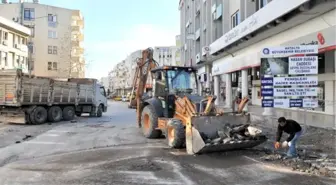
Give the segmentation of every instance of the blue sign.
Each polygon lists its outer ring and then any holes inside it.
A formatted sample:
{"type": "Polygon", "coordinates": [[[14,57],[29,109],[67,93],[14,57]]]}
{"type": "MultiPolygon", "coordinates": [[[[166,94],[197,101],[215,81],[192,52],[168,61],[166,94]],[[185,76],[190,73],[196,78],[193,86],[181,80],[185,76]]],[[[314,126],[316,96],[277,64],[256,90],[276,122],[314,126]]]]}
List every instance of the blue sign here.
{"type": "Polygon", "coordinates": [[[274,100],[272,99],[262,99],[262,107],[273,107],[274,105],[274,100]]]}
{"type": "Polygon", "coordinates": [[[301,99],[290,99],[289,102],[289,106],[292,107],[303,107],[303,100],[301,99]]]}
{"type": "Polygon", "coordinates": [[[273,88],[262,88],[261,91],[261,96],[266,97],[273,97],[273,93],[274,94],[273,88]]]}
{"type": "Polygon", "coordinates": [[[261,80],[261,86],[273,86],[273,77],[263,77],[261,80]]]}
{"type": "Polygon", "coordinates": [[[270,51],[268,48],[264,48],[263,51],[264,54],[267,55],[271,52],[270,51]]]}

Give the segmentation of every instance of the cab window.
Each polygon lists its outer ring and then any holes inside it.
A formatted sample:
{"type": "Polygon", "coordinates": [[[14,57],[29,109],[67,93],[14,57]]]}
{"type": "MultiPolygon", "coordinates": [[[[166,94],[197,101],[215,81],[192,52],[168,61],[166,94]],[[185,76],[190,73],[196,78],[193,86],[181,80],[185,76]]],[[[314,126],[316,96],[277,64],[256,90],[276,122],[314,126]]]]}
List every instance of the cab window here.
{"type": "Polygon", "coordinates": [[[104,87],[100,87],[100,93],[104,96],[106,96],[106,93],[104,87]]]}

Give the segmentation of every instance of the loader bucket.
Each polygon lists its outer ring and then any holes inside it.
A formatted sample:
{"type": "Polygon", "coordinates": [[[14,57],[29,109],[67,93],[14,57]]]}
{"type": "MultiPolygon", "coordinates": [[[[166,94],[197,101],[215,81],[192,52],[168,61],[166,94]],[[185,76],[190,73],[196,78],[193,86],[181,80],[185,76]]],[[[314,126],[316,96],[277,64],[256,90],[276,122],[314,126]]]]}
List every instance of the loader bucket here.
{"type": "Polygon", "coordinates": [[[225,151],[237,149],[251,148],[261,144],[267,140],[266,136],[262,135],[245,137],[243,140],[242,138],[238,139],[228,135],[233,131],[229,132],[226,128],[243,128],[247,122],[247,117],[241,116],[230,115],[226,115],[218,116],[204,116],[192,117],[189,124],[187,122],[186,131],[186,148],[188,154],[199,154],[204,153],[225,151]]]}

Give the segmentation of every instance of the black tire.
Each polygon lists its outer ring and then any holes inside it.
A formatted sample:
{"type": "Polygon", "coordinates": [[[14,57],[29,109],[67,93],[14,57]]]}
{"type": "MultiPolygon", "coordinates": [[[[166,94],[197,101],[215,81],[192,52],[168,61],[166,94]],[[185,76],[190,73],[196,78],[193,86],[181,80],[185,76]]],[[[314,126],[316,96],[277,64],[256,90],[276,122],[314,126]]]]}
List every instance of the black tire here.
{"type": "Polygon", "coordinates": [[[58,106],[53,106],[49,108],[48,113],[48,121],[51,122],[58,122],[62,120],[62,116],[63,114],[62,109],[58,106]]]}
{"type": "Polygon", "coordinates": [[[99,105],[97,112],[96,116],[97,114],[97,117],[102,117],[103,112],[103,108],[102,105],[99,105]]]}
{"type": "Polygon", "coordinates": [[[74,119],[75,115],[75,111],[74,107],[70,106],[66,106],[68,107],[64,107],[63,110],[63,118],[65,121],[69,121],[74,119]]]}
{"type": "Polygon", "coordinates": [[[77,117],[81,117],[82,113],[81,112],[77,112],[75,113],[77,117]]]}
{"type": "Polygon", "coordinates": [[[169,147],[174,148],[183,148],[185,145],[185,129],[183,124],[181,120],[176,119],[172,119],[168,121],[167,126],[165,137],[169,147]]]}
{"type": "Polygon", "coordinates": [[[155,110],[152,106],[148,105],[143,109],[141,116],[141,123],[142,131],[145,137],[148,138],[158,138],[160,137],[162,133],[161,130],[157,130],[156,128],[158,127],[158,118],[157,114],[155,110]]]}
{"type": "Polygon", "coordinates": [[[47,111],[44,107],[39,106],[35,108],[31,111],[31,112],[29,116],[30,120],[31,123],[36,125],[40,124],[44,124],[47,120],[48,116],[48,112],[47,111]]]}

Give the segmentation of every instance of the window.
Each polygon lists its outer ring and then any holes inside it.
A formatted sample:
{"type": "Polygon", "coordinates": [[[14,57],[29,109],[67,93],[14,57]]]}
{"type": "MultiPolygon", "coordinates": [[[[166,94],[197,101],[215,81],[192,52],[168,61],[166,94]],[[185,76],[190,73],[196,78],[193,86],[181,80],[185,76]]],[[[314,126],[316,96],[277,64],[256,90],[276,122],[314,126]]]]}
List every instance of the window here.
{"type": "Polygon", "coordinates": [[[48,38],[51,38],[56,39],[57,37],[57,32],[56,31],[48,30],[48,38]]]}
{"type": "Polygon", "coordinates": [[[57,62],[48,62],[48,71],[53,71],[51,70],[56,71],[57,71],[57,62]]]}
{"type": "Polygon", "coordinates": [[[100,87],[100,93],[104,96],[106,96],[106,93],[104,87],[100,87]]]}
{"type": "Polygon", "coordinates": [[[31,26],[30,28],[31,32],[31,37],[34,37],[35,35],[35,26],[31,26]]]}
{"type": "Polygon", "coordinates": [[[240,14],[239,10],[231,16],[231,28],[233,28],[237,26],[240,22],[240,14]]]}
{"type": "Polygon", "coordinates": [[[31,37],[34,37],[35,33],[35,26],[29,25],[23,25],[26,27],[30,29],[31,33],[31,37]]]}
{"type": "Polygon", "coordinates": [[[52,62],[48,62],[48,71],[51,71],[52,69],[52,62]]]}
{"type": "Polygon", "coordinates": [[[53,62],[53,70],[57,71],[57,63],[55,62],[53,62]]]}
{"type": "Polygon", "coordinates": [[[57,20],[57,16],[52,14],[48,14],[48,22],[56,22],[57,20]]]}
{"type": "Polygon", "coordinates": [[[32,42],[28,42],[27,46],[28,44],[28,50],[32,55],[34,52],[34,47],[32,42]]]}
{"type": "Polygon", "coordinates": [[[3,33],[3,38],[4,40],[8,40],[8,32],[3,32],[4,34],[3,33]]]}
{"type": "Polygon", "coordinates": [[[190,72],[186,70],[177,71],[173,70],[168,70],[167,73],[169,89],[169,92],[173,92],[177,90],[181,91],[190,90],[194,91],[194,83],[196,79],[195,73],[194,72],[190,72]]]}
{"type": "Polygon", "coordinates": [[[48,26],[51,27],[56,27],[57,21],[57,16],[52,14],[48,14],[48,26]]]}
{"type": "Polygon", "coordinates": [[[265,7],[268,2],[268,0],[257,0],[256,6],[258,7],[256,9],[258,10],[264,7],[264,5],[265,7]]]}
{"type": "Polygon", "coordinates": [[[52,46],[48,46],[48,54],[52,54],[52,46]]]}
{"type": "Polygon", "coordinates": [[[57,54],[57,46],[53,46],[53,54],[57,54]]]}
{"type": "Polygon", "coordinates": [[[5,52],[3,52],[2,55],[3,58],[2,58],[5,64],[5,66],[8,66],[7,55],[7,53],[5,52]]]}
{"type": "Polygon", "coordinates": [[[32,8],[25,8],[24,11],[24,20],[28,21],[36,19],[35,18],[35,10],[32,8]]]}

